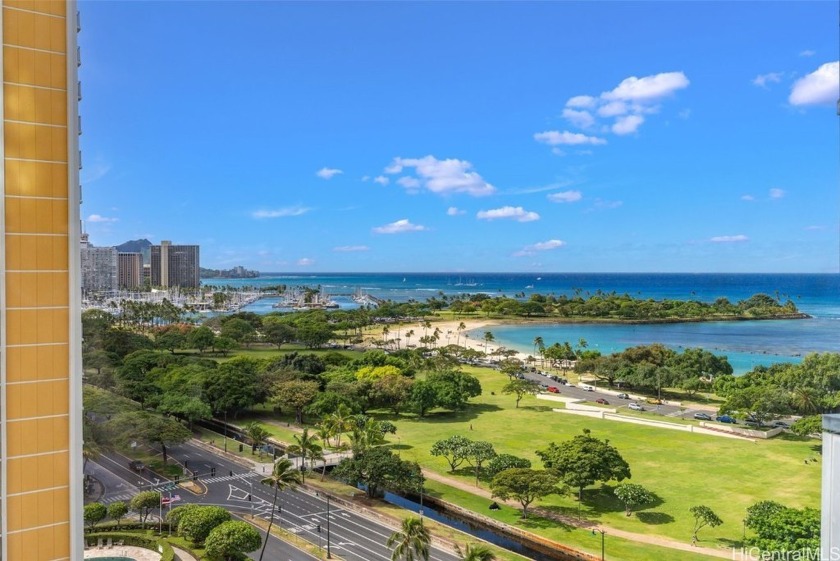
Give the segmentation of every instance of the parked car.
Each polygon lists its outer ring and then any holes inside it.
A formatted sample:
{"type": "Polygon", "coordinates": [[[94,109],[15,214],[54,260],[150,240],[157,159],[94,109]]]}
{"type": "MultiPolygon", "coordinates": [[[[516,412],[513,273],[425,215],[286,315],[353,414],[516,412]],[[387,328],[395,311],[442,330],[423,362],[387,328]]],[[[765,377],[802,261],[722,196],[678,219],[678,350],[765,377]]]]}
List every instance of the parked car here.
{"type": "Polygon", "coordinates": [[[656,398],[651,397],[646,399],[646,402],[650,404],[662,404],[662,401],[656,398]]]}
{"type": "Polygon", "coordinates": [[[591,385],[585,384],[580,384],[580,388],[586,391],[592,392],[595,391],[595,387],[591,385]]]}
{"type": "Polygon", "coordinates": [[[721,415],[714,418],[718,422],[732,424],[737,424],[737,420],[734,418],[728,415],[721,415]]]}
{"type": "Polygon", "coordinates": [[[711,421],[713,419],[712,418],[709,414],[701,412],[697,412],[693,414],[694,419],[707,421],[711,421]]]}
{"type": "Polygon", "coordinates": [[[549,386],[547,389],[548,392],[553,393],[560,393],[559,389],[557,387],[553,386],[549,386]]]}
{"type": "Polygon", "coordinates": [[[638,403],[634,402],[631,402],[628,406],[629,409],[636,411],[644,411],[644,407],[638,403]]]}
{"type": "Polygon", "coordinates": [[[605,405],[609,405],[609,403],[606,399],[602,398],[599,398],[594,401],[597,403],[605,405]]]}
{"type": "Polygon", "coordinates": [[[620,399],[630,399],[630,398],[629,394],[625,393],[619,393],[616,397],[620,399]]]}
{"type": "Polygon", "coordinates": [[[790,423],[781,420],[777,420],[772,423],[771,424],[772,427],[777,428],[784,428],[786,429],[791,427],[790,423]]]}

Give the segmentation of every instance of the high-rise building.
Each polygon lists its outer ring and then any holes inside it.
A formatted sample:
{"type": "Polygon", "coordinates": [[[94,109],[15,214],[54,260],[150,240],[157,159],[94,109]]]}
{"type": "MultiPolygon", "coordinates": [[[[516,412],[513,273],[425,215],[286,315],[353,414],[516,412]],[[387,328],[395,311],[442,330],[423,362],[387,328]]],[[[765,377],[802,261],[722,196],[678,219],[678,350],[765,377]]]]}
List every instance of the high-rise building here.
{"type": "Polygon", "coordinates": [[[143,286],[143,257],[141,253],[126,253],[120,252],[118,255],[118,284],[120,289],[135,289],[143,286]]]}
{"type": "Polygon", "coordinates": [[[0,202],[4,219],[0,224],[0,534],[0,557],[5,561],[45,561],[79,559],[83,558],[82,532],[82,438],[80,282],[80,211],[77,68],[79,61],[76,39],[78,21],[75,2],[54,0],[0,0],[2,85],[0,89],[2,120],[0,202]]]}
{"type": "Polygon", "coordinates": [[[168,287],[198,287],[200,283],[199,252],[199,245],[172,245],[170,241],[162,241],[160,245],[151,245],[151,286],[168,287]]]}
{"type": "Polygon", "coordinates": [[[835,559],[840,559],[840,415],[823,415],[822,456],[822,496],[821,519],[821,561],[829,561],[835,559]]]}
{"type": "Polygon", "coordinates": [[[82,234],[81,247],[81,278],[83,295],[92,292],[104,292],[118,290],[118,253],[115,247],[94,247],[88,242],[87,234],[82,234]]]}

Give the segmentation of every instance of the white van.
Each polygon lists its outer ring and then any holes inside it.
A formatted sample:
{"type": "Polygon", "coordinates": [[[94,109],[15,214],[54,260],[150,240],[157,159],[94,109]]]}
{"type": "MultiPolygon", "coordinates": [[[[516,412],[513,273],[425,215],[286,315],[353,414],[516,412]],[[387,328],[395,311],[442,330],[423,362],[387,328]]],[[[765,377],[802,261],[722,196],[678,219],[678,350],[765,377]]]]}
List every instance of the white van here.
{"type": "Polygon", "coordinates": [[[591,392],[595,391],[595,387],[591,385],[587,384],[579,384],[579,387],[584,390],[587,391],[591,392]]]}

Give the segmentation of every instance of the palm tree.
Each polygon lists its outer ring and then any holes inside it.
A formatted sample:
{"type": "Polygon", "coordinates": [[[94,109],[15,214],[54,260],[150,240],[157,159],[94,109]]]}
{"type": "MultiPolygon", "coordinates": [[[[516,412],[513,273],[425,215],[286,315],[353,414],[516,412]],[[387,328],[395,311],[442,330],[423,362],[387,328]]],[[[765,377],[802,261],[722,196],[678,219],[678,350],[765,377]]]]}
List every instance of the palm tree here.
{"type": "MultiPolygon", "coordinates": [[[[316,459],[323,459],[323,448],[316,442],[317,436],[309,434],[309,429],[306,427],[300,435],[292,435],[296,443],[291,445],[287,449],[288,453],[302,457],[302,468],[305,468],[306,461],[310,459],[310,469],[316,459]]],[[[305,483],[305,470],[301,469],[301,475],[302,483],[305,483]]]]}
{"type": "Polygon", "coordinates": [[[252,442],[252,454],[255,449],[259,450],[260,458],[262,454],[262,447],[266,442],[270,435],[270,433],[256,421],[253,421],[246,424],[243,428],[246,435],[252,442]]]}
{"type": "Polygon", "coordinates": [[[352,410],[347,405],[342,403],[338,407],[334,413],[327,419],[332,431],[336,438],[336,447],[340,446],[341,436],[342,434],[350,429],[350,425],[352,414],[352,410]]]}
{"type": "Polygon", "coordinates": [[[497,559],[495,555],[487,545],[481,544],[467,544],[463,551],[456,543],[455,547],[455,551],[461,561],[494,561],[497,559]]]}
{"type": "Polygon", "coordinates": [[[412,330],[408,330],[405,334],[405,336],[407,343],[407,347],[411,346],[410,345],[410,341],[411,337],[415,334],[413,328],[412,330]]]}
{"type": "Polygon", "coordinates": [[[486,331],[483,336],[485,343],[485,355],[487,354],[488,346],[489,343],[495,340],[495,338],[491,331],[486,331]]]}
{"type": "Polygon", "coordinates": [[[394,547],[390,561],[428,561],[430,553],[430,542],[431,538],[428,529],[425,527],[421,518],[413,517],[403,520],[399,531],[393,533],[387,541],[386,547],[394,547]]]}
{"type": "Polygon", "coordinates": [[[460,335],[461,331],[465,330],[466,326],[464,322],[460,322],[457,328],[456,343],[457,346],[459,343],[460,335]]]}
{"type": "Polygon", "coordinates": [[[544,347],[544,341],[542,337],[540,336],[536,336],[538,337],[535,337],[533,342],[534,346],[534,354],[538,354],[538,348],[544,347]]]}
{"type": "Polygon", "coordinates": [[[298,484],[301,482],[301,473],[288,458],[280,458],[274,464],[271,476],[262,480],[261,483],[274,487],[271,517],[265,540],[263,543],[258,561],[262,561],[273,523],[273,516],[276,508],[278,492],[298,484]]]}

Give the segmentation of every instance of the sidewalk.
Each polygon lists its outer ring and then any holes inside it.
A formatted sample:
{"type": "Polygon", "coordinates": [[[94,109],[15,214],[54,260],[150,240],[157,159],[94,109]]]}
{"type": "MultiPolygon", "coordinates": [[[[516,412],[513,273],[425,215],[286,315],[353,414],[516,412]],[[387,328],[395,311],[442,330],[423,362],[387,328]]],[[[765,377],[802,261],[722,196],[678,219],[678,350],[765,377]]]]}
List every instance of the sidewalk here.
{"type": "MultiPolygon", "coordinates": [[[[733,560],[733,552],[714,548],[694,546],[664,537],[636,533],[618,529],[587,521],[581,521],[575,518],[557,514],[538,507],[530,507],[529,512],[548,519],[556,520],[564,524],[580,528],[604,530],[607,534],[619,537],[624,539],[658,546],[733,560]]],[[[428,479],[433,480],[467,492],[500,502],[499,498],[493,498],[489,490],[424,469],[422,474],[428,479]]],[[[516,501],[501,501],[509,506],[518,509],[522,507],[516,501]]]]}

